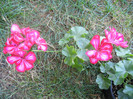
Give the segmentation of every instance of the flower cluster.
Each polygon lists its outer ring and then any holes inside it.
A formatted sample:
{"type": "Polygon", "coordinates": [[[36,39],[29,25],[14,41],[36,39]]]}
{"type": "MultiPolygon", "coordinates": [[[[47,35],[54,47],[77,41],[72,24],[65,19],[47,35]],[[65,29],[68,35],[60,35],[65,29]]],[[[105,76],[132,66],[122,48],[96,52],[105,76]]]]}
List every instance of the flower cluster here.
{"type": "Polygon", "coordinates": [[[26,72],[24,71],[29,70],[34,67],[33,63],[37,60],[36,59],[35,53],[30,51],[32,47],[32,46],[36,44],[38,46],[38,50],[42,50],[45,51],[47,50],[47,46],[46,41],[42,38],[40,37],[40,33],[38,31],[30,29],[29,27],[20,29],[20,28],[17,24],[13,24],[11,27],[11,37],[7,39],[6,43],[5,44],[4,51],[3,49],[4,54],[10,54],[12,55],[7,57],[7,61],[11,64],[16,64],[16,70],[20,72],[26,72]]]}
{"type": "Polygon", "coordinates": [[[112,44],[115,44],[116,46],[120,46],[124,48],[128,47],[127,43],[129,42],[125,41],[124,43],[124,38],[123,34],[116,32],[116,29],[114,28],[111,29],[110,27],[110,31],[105,30],[105,34],[106,38],[102,39],[101,43],[100,41],[100,37],[99,35],[95,35],[90,42],[90,44],[96,49],[94,50],[88,50],[86,53],[86,54],[89,58],[90,59],[90,63],[95,64],[99,61],[107,61],[111,59],[112,57],[111,53],[112,53],[113,48],[112,44]]]}

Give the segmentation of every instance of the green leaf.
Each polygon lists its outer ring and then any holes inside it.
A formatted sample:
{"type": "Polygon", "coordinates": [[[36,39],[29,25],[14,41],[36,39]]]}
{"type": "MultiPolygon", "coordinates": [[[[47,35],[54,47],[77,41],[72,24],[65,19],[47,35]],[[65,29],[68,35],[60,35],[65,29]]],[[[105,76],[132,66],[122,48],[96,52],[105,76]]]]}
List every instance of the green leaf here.
{"type": "Polygon", "coordinates": [[[120,74],[121,74],[122,79],[123,78],[126,78],[128,73],[127,72],[126,68],[125,67],[126,63],[125,65],[121,60],[118,64],[117,62],[117,65],[115,65],[116,72],[120,74]]]}
{"type": "Polygon", "coordinates": [[[111,80],[113,80],[115,85],[118,85],[123,83],[125,78],[128,76],[129,73],[132,77],[133,75],[133,62],[128,60],[124,60],[122,61],[121,61],[115,65],[115,72],[113,73],[108,73],[109,75],[108,79],[109,78],[111,80]]]}
{"type": "Polygon", "coordinates": [[[123,73],[119,72],[114,73],[116,74],[110,73],[108,79],[112,80],[113,82],[114,80],[114,85],[118,85],[123,83],[124,82],[124,78],[120,75],[123,75],[123,73]]]}
{"type": "Polygon", "coordinates": [[[66,57],[64,61],[66,65],[67,64],[70,66],[76,63],[74,63],[74,58],[72,57],[66,57]]]}
{"type": "Polygon", "coordinates": [[[85,49],[80,49],[82,50],[77,50],[77,56],[85,61],[88,61],[89,59],[87,55],[86,54],[85,55],[86,51],[85,49]]]}
{"type": "Polygon", "coordinates": [[[123,94],[123,89],[121,89],[117,92],[118,94],[118,99],[132,99],[132,97],[124,93],[123,94]]]}
{"type": "Polygon", "coordinates": [[[69,47],[67,44],[66,47],[62,50],[62,54],[66,56],[65,60],[64,61],[65,63],[71,66],[73,63],[74,65],[74,60],[77,54],[75,48],[72,46],[69,47]]]}
{"type": "Polygon", "coordinates": [[[129,48],[124,48],[118,47],[115,49],[117,56],[123,57],[127,57],[129,53],[130,55],[131,53],[129,48]]]}
{"type": "Polygon", "coordinates": [[[100,70],[103,74],[104,73],[110,72],[110,69],[113,69],[114,71],[114,67],[115,63],[108,61],[110,62],[104,63],[102,63],[101,67],[100,65],[100,70]]]}
{"type": "Polygon", "coordinates": [[[59,45],[62,46],[69,42],[69,38],[62,38],[61,40],[60,38],[59,45]]]}
{"type": "Polygon", "coordinates": [[[81,59],[77,57],[76,57],[74,61],[75,64],[71,66],[73,67],[77,69],[77,70],[81,72],[83,70],[83,66],[82,66],[84,61],[81,59]]]}
{"type": "Polygon", "coordinates": [[[67,44],[66,47],[62,50],[62,54],[68,57],[75,56],[76,56],[76,51],[74,47],[72,46],[69,47],[67,44]]]}
{"type": "Polygon", "coordinates": [[[70,33],[66,33],[64,37],[65,38],[60,39],[59,44],[61,46],[62,46],[69,42],[71,37],[73,37],[70,33]]]}
{"type": "Polygon", "coordinates": [[[84,35],[89,33],[88,32],[87,30],[86,32],[86,29],[82,27],[78,26],[74,26],[76,27],[72,27],[71,30],[71,34],[74,38],[75,42],[76,41],[80,38],[83,38],[84,35]]]}
{"type": "Polygon", "coordinates": [[[133,61],[127,60],[123,60],[124,65],[126,70],[129,74],[133,76],[133,61]]]}
{"type": "Polygon", "coordinates": [[[111,81],[107,78],[102,75],[103,74],[98,74],[100,75],[97,75],[97,77],[96,81],[99,86],[100,89],[108,89],[110,87],[111,83],[111,81]]]}
{"type": "Polygon", "coordinates": [[[127,84],[126,86],[125,84],[125,87],[123,91],[124,93],[129,95],[129,96],[133,97],[133,85],[131,85],[127,84]]]}
{"type": "Polygon", "coordinates": [[[90,41],[88,39],[84,38],[79,38],[76,42],[76,43],[80,49],[84,49],[89,43],[90,41]]]}

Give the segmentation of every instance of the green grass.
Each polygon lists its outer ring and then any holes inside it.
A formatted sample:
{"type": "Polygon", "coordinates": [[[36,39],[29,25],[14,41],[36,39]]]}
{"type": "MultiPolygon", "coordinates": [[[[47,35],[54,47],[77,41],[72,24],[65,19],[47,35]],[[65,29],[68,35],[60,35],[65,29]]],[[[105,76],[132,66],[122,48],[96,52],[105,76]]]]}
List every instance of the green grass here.
{"type": "Polygon", "coordinates": [[[35,99],[42,98],[46,99],[50,98],[59,99],[89,99],[87,98],[94,99],[103,99],[100,90],[95,82],[96,76],[99,72],[98,65],[92,65],[88,62],[86,65],[87,69],[80,73],[76,70],[64,64],[63,59],[65,58],[59,53],[46,53],[36,52],[37,60],[33,69],[27,72],[23,73],[19,73],[15,70],[15,66],[11,65],[6,62],[6,56],[2,52],[3,47],[6,40],[10,35],[10,30],[11,24],[15,23],[21,27],[29,27],[33,29],[38,30],[41,34],[41,35],[47,42],[51,46],[49,46],[48,50],[61,50],[61,48],[58,44],[59,41],[68,30],[73,26],[82,26],[86,28],[89,32],[88,38],[91,38],[93,35],[98,34],[104,35],[104,29],[108,29],[109,25],[115,27],[117,31],[124,34],[126,40],[130,41],[132,38],[132,33],[133,35],[132,28],[133,25],[131,16],[132,18],[133,9],[132,11],[133,3],[129,0],[0,0],[0,8],[1,6],[0,13],[1,13],[0,18],[0,61],[0,95],[1,99],[13,98],[14,99],[35,99]]]}

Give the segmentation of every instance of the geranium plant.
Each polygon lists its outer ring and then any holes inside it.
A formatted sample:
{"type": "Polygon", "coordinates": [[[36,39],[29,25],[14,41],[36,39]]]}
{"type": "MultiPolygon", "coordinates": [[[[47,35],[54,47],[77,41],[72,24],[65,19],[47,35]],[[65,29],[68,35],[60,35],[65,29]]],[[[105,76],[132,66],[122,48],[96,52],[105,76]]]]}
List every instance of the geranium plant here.
{"type": "MultiPolygon", "coordinates": [[[[59,42],[59,45],[62,46],[62,54],[65,56],[64,63],[75,68],[80,71],[80,72],[84,70],[87,64],[84,62],[89,62],[92,64],[96,64],[101,65],[99,69],[101,73],[98,75],[96,81],[99,86],[100,89],[108,89],[111,85],[111,81],[115,85],[120,85],[121,87],[122,88],[118,90],[118,98],[121,99],[131,99],[133,96],[133,87],[132,83],[133,77],[133,58],[132,60],[133,55],[130,51],[129,46],[127,41],[124,41],[124,37],[123,34],[119,33],[113,28],[110,27],[110,31],[105,30],[105,37],[98,35],[94,35],[91,40],[88,40],[87,35],[90,35],[88,31],[84,28],[79,26],[75,26],[70,29],[59,42]],[[114,58],[118,58],[117,62],[116,59],[114,62],[114,58]]],[[[35,30],[28,28],[30,27],[20,29],[20,28],[17,24],[13,24],[11,27],[11,34],[10,38],[8,38],[5,44],[4,51],[3,49],[4,54],[9,54],[11,55],[7,57],[7,61],[11,64],[15,64],[16,66],[16,70],[20,72],[24,72],[33,68],[34,67],[34,63],[37,59],[35,54],[32,49],[33,45],[37,45],[38,50],[41,50],[45,52],[47,49],[47,44],[45,40],[46,39],[41,38],[39,32],[35,30]]]]}
{"type": "Polygon", "coordinates": [[[45,52],[47,49],[47,45],[45,39],[44,39],[40,37],[40,33],[38,31],[30,29],[29,27],[20,29],[20,28],[17,24],[13,24],[11,27],[11,34],[10,38],[8,38],[5,44],[4,51],[3,49],[4,54],[9,54],[11,55],[7,57],[7,59],[8,63],[13,64],[17,65],[16,66],[16,70],[20,72],[26,72],[24,71],[29,70],[33,68],[35,66],[33,65],[36,60],[36,56],[34,52],[31,51],[32,47],[36,44],[38,48],[38,50],[41,50],[45,52]]]}
{"type": "Polygon", "coordinates": [[[91,64],[99,64],[101,73],[97,76],[96,82],[98,83],[100,89],[108,89],[111,85],[111,81],[113,81],[114,85],[122,85],[121,89],[119,89],[118,94],[118,98],[121,99],[130,99],[133,95],[133,84],[132,86],[131,81],[133,78],[133,60],[132,58],[133,54],[131,54],[129,49],[128,46],[127,41],[124,41],[124,37],[123,34],[119,33],[113,28],[110,27],[110,31],[105,30],[105,37],[97,35],[94,35],[92,39],[90,40],[89,41],[86,37],[86,35],[89,35],[88,31],[84,28],[83,27],[75,26],[76,27],[72,27],[59,42],[59,46],[60,45],[65,48],[63,48],[62,53],[65,57],[65,58],[64,62],[68,65],[78,69],[80,71],[84,70],[84,66],[85,66],[84,62],[86,61],[90,61],[91,64]],[[113,61],[113,59],[117,56],[119,59],[119,61],[113,61]],[[116,55],[114,56],[113,52],[114,53],[115,51],[116,55]]]}
{"type": "Polygon", "coordinates": [[[115,28],[110,29],[110,31],[105,30],[105,32],[106,38],[103,39],[105,43],[106,42],[111,43],[114,47],[113,50],[113,55],[112,60],[109,61],[105,63],[106,62],[101,62],[100,65],[100,70],[101,72],[97,77],[96,81],[101,89],[108,89],[111,85],[111,81],[112,81],[115,87],[119,86],[117,93],[118,95],[118,99],[132,99],[133,95],[133,81],[132,83],[133,77],[133,59],[132,61],[133,54],[131,53],[129,48],[127,44],[127,41],[124,41],[124,37],[123,34],[119,33],[115,30],[115,28]],[[117,45],[115,46],[113,45],[117,45]]]}

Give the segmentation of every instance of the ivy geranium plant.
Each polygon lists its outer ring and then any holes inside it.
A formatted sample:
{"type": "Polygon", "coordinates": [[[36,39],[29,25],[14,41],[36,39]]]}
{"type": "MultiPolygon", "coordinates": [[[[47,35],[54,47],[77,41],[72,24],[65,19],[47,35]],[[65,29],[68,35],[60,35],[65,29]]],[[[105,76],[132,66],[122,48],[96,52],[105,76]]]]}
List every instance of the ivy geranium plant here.
{"type": "MultiPolygon", "coordinates": [[[[99,86],[100,89],[107,89],[111,86],[111,82],[113,82],[113,84],[117,86],[118,85],[123,86],[118,91],[118,99],[132,99],[133,95],[133,54],[131,53],[127,43],[129,42],[125,41],[124,42],[124,38],[123,34],[117,32],[115,28],[113,28],[109,27],[111,31],[105,30],[105,37],[98,35],[94,35],[90,41],[87,37],[87,35],[90,35],[88,31],[84,28],[79,26],[74,26],[76,27],[73,27],[65,34],[63,38],[59,40],[59,45],[62,46],[62,53],[64,56],[64,63],[74,68],[75,68],[81,72],[85,69],[86,63],[84,62],[89,62],[92,64],[99,64],[100,66],[99,70],[101,72],[97,77],[96,81],[99,86]],[[115,59],[116,57],[119,61],[114,61],[115,59]]],[[[24,72],[33,68],[34,67],[34,63],[37,59],[35,54],[32,49],[33,45],[37,45],[37,49],[45,52],[48,48],[45,39],[41,38],[39,32],[35,30],[29,28],[29,27],[21,29],[17,24],[13,24],[11,27],[11,34],[9,38],[7,40],[4,47],[3,52],[5,54],[10,54],[7,58],[8,63],[17,65],[16,66],[16,70],[19,72],[24,72]]]]}
{"type": "Polygon", "coordinates": [[[85,66],[84,62],[89,60],[87,56],[85,55],[86,51],[86,47],[89,43],[90,41],[86,38],[86,34],[87,35],[89,34],[87,30],[85,28],[78,26],[74,26],[76,27],[72,27],[64,36],[59,42],[59,45],[62,46],[62,53],[65,57],[64,61],[65,63],[66,64],[75,68],[80,71],[84,70],[84,64],[85,66]]]}
{"type": "Polygon", "coordinates": [[[133,55],[130,51],[130,50],[127,43],[129,42],[125,41],[124,42],[124,38],[123,34],[117,32],[115,28],[108,27],[110,28],[110,31],[106,30],[105,31],[105,37],[98,35],[94,35],[92,39],[90,40],[89,41],[86,37],[86,35],[89,35],[88,31],[84,28],[83,27],[75,26],[70,29],[59,42],[59,46],[60,45],[65,48],[63,48],[62,53],[65,57],[64,62],[68,65],[78,69],[80,71],[84,70],[84,66],[85,66],[84,62],[86,61],[90,61],[91,64],[97,64],[97,62],[100,66],[100,72],[101,72],[97,77],[96,81],[99,86],[100,89],[108,89],[111,85],[111,80],[114,84],[115,85],[122,85],[121,89],[118,90],[118,99],[131,99],[133,96],[133,87],[132,83],[133,75],[133,58],[132,60],[133,55]],[[118,58],[120,59],[117,62],[112,60],[117,57],[118,58]],[[112,53],[116,53],[115,55],[112,53]]]}

